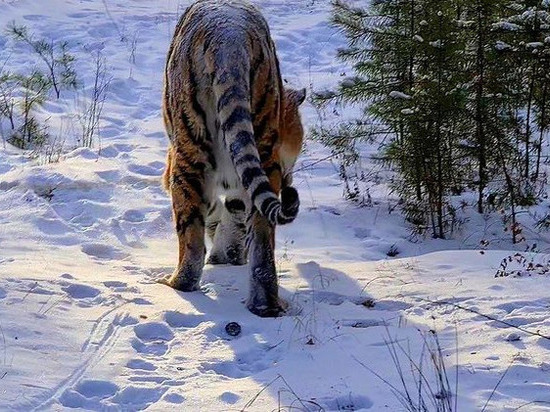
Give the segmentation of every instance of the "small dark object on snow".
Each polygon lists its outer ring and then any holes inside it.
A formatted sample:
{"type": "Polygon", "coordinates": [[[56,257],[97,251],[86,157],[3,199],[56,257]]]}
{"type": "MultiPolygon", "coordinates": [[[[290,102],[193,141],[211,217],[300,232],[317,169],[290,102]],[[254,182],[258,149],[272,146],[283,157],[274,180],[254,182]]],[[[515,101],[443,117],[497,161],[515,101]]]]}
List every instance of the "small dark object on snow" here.
{"type": "Polygon", "coordinates": [[[375,303],[374,299],[367,299],[362,302],[362,305],[367,308],[374,308],[376,303],[375,303]]]}
{"type": "Polygon", "coordinates": [[[241,327],[238,323],[234,322],[229,322],[225,327],[225,331],[226,331],[228,335],[235,337],[239,335],[241,332],[241,327]]]}

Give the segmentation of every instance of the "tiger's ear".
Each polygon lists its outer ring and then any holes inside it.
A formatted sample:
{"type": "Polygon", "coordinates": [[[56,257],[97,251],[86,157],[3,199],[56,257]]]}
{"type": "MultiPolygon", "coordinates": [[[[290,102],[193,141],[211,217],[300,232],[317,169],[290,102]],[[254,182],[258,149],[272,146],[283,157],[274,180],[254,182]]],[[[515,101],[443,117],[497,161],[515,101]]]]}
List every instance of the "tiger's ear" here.
{"type": "Polygon", "coordinates": [[[306,90],[307,89],[303,88],[297,91],[296,90],[295,98],[295,102],[297,106],[299,106],[305,101],[306,97],[306,90]]]}
{"type": "Polygon", "coordinates": [[[297,107],[301,105],[305,100],[306,96],[306,89],[304,88],[299,90],[289,89],[286,90],[286,93],[291,102],[297,107]]]}

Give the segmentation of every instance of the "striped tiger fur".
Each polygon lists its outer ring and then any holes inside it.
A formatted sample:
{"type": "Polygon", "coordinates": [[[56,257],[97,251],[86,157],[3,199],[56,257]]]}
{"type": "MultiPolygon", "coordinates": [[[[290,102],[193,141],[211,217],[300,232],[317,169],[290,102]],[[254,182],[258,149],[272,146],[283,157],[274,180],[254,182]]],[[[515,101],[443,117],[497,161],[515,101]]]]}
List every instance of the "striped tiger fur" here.
{"type": "Polygon", "coordinates": [[[299,200],[297,191],[291,185],[291,171],[302,146],[303,130],[298,109],[305,98],[305,90],[284,89],[274,45],[265,19],[253,5],[241,0],[200,0],[188,8],[177,25],[167,58],[163,103],[163,113],[170,144],[164,182],[172,197],[173,211],[179,243],[179,259],[177,269],[166,283],[180,291],[198,290],[206,253],[204,243],[205,231],[214,243],[207,263],[245,265],[248,256],[251,273],[250,289],[247,308],[259,316],[276,316],[285,308],[278,296],[278,285],[274,261],[274,225],[291,223],[298,214],[299,200]],[[224,203],[218,198],[225,194],[224,203]]]}

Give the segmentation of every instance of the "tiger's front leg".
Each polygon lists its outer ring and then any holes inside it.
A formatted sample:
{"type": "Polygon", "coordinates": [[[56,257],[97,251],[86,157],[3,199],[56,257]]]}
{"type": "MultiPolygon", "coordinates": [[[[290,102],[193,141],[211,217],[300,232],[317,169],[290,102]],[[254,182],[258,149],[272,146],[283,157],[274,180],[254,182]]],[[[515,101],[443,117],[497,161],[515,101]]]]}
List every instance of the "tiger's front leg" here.
{"type": "Polygon", "coordinates": [[[205,254],[205,246],[204,242],[206,205],[205,198],[206,188],[204,172],[197,163],[187,160],[185,156],[174,151],[171,160],[169,182],[169,188],[172,199],[173,212],[179,245],[179,257],[177,267],[167,284],[176,289],[183,291],[193,291],[198,290],[204,264],[205,254]]]}

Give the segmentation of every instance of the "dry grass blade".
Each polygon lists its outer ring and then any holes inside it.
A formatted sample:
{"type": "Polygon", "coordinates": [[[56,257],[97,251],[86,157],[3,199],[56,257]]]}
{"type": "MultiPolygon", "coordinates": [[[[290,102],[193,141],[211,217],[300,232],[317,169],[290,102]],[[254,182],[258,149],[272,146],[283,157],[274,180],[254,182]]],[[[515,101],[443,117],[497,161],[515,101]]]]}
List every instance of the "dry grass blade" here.
{"type": "Polygon", "coordinates": [[[273,411],[280,412],[284,410],[290,411],[295,410],[299,410],[305,412],[325,412],[324,408],[316,402],[308,400],[304,400],[298,396],[298,395],[282,375],[278,375],[268,383],[246,403],[240,412],[246,412],[246,410],[252,406],[265,391],[278,381],[283,381],[284,387],[278,390],[278,408],[273,411]],[[291,394],[295,398],[290,405],[284,406],[281,403],[280,394],[286,391],[291,394]],[[308,407],[308,405],[317,408],[314,411],[308,407]],[[293,405],[295,404],[300,404],[299,407],[293,405]]]}
{"type": "Polygon", "coordinates": [[[490,395],[481,411],[482,412],[484,412],[489,404],[496,391],[502,382],[509,371],[516,360],[518,356],[518,354],[516,354],[511,361],[506,369],[493,389],[490,395]]]}

